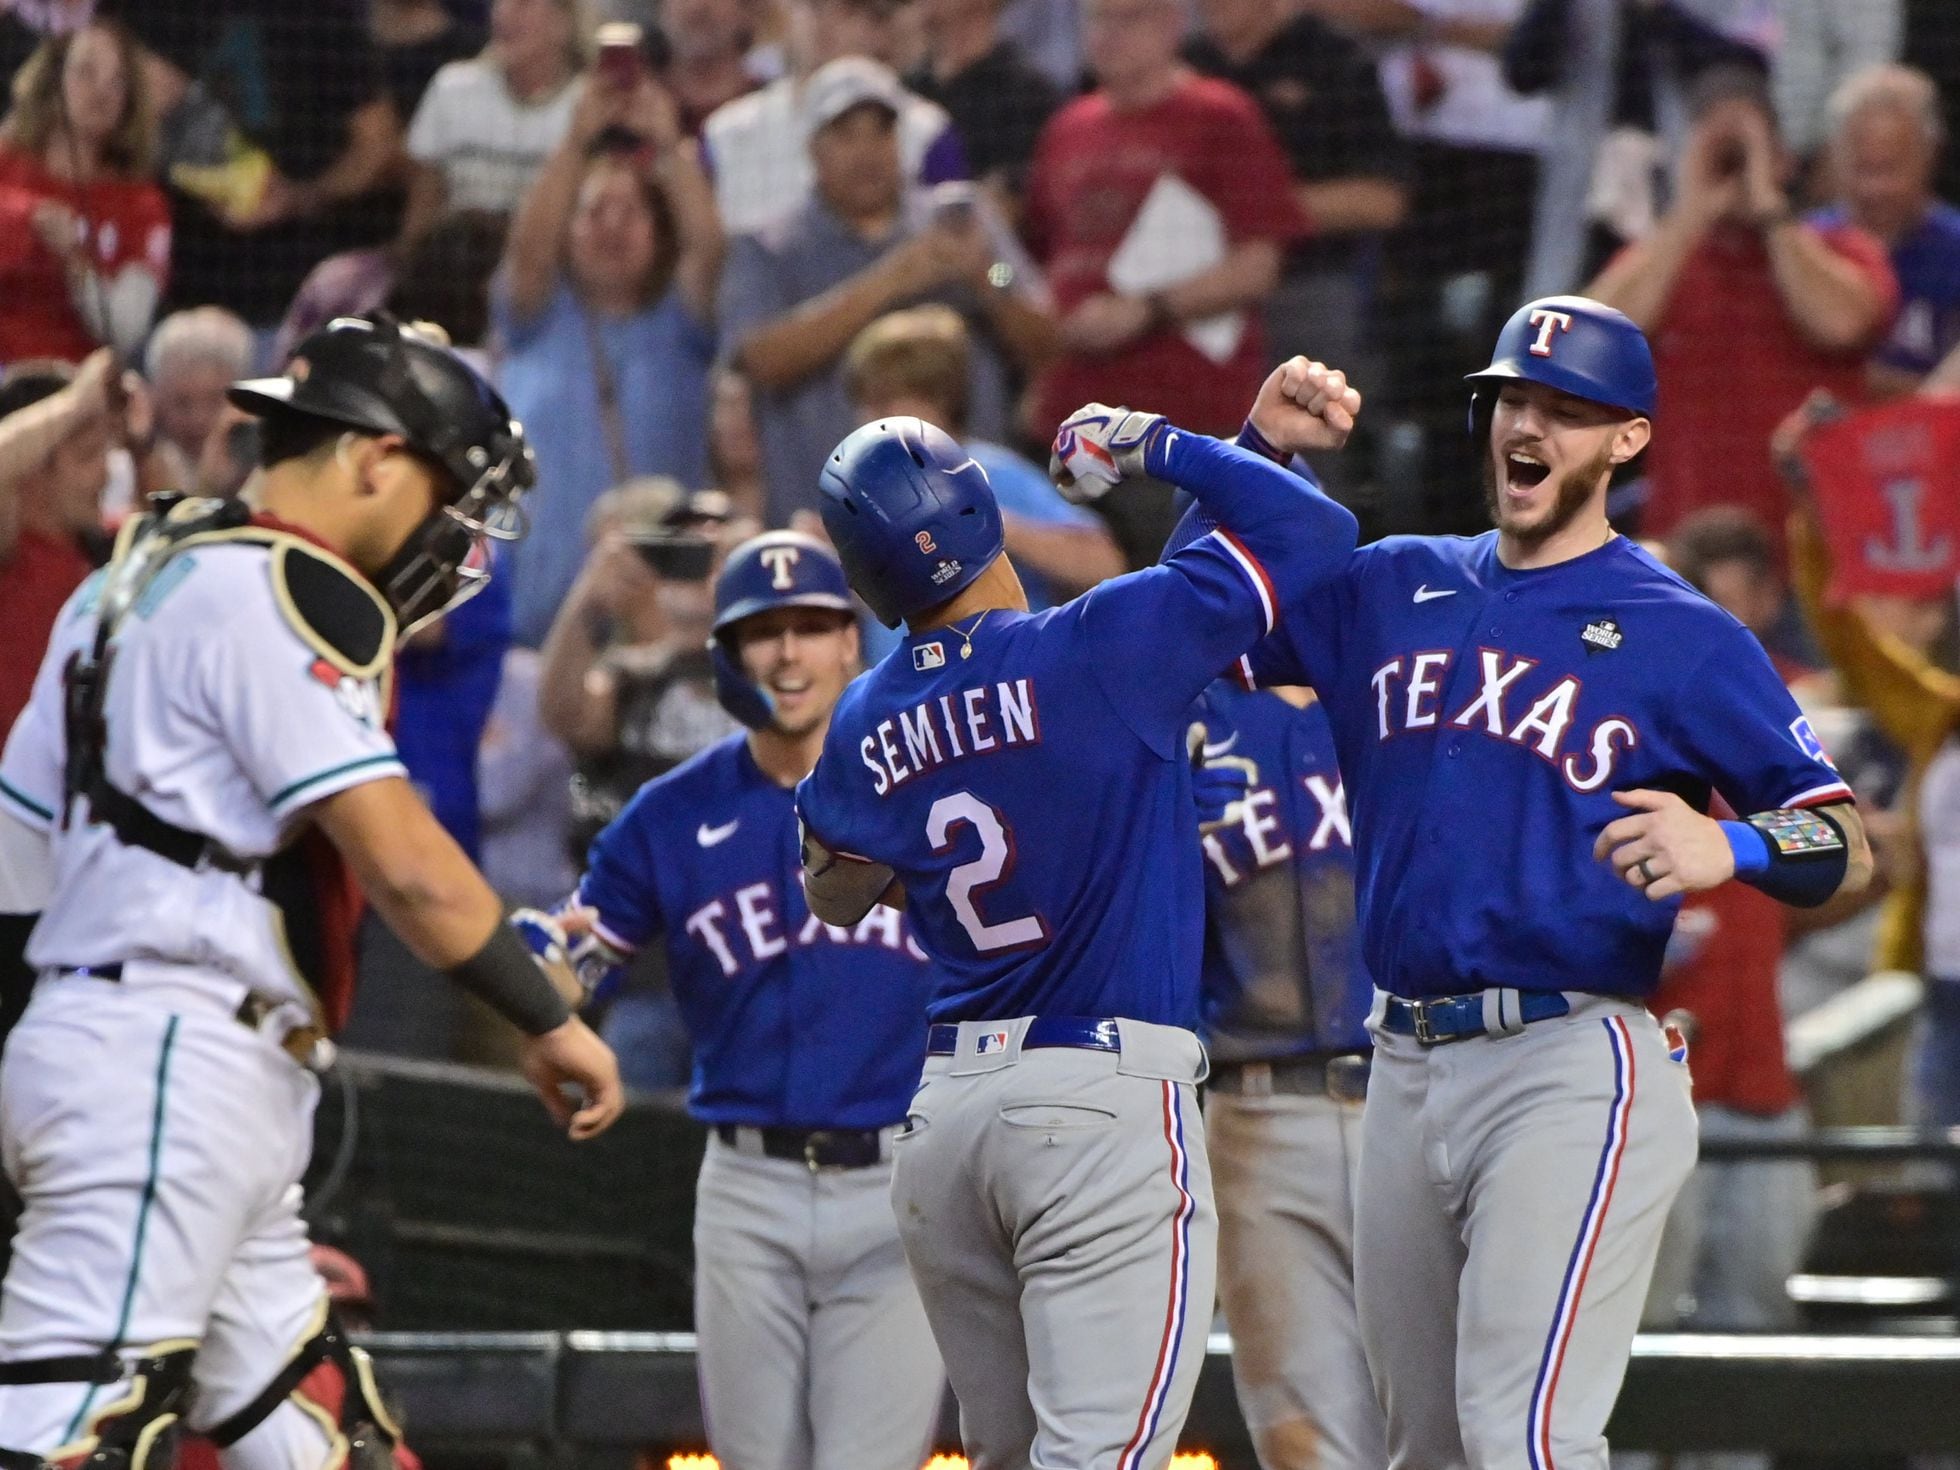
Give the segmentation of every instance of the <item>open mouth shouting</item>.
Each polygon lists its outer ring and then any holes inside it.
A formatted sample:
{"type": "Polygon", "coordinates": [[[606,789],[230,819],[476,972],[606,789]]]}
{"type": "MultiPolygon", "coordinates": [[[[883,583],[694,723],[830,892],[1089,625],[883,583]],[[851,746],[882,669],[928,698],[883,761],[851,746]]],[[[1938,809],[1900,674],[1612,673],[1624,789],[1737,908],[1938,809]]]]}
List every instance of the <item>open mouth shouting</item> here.
{"type": "Polygon", "coordinates": [[[1550,473],[1550,466],[1531,449],[1518,448],[1508,451],[1504,461],[1505,481],[1507,490],[1514,494],[1525,494],[1541,485],[1550,473]]]}

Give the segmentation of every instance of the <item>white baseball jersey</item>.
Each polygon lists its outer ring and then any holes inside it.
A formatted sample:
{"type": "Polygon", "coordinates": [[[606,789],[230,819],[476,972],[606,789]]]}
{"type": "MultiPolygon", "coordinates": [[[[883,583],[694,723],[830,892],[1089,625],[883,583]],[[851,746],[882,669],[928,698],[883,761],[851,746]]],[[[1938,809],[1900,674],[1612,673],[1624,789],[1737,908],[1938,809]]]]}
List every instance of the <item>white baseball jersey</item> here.
{"type": "MultiPolygon", "coordinates": [[[[385,674],[357,677],[305,623],[286,586],[281,558],[310,555],[302,545],[227,541],[222,535],[178,552],[126,616],[114,639],[107,683],[105,770],[109,782],[163,820],[207,837],[242,858],[266,858],[280,850],[307,806],[354,785],[405,773],[385,726],[385,674]]],[[[313,1003],[288,946],[284,915],[260,890],[259,878],[211,868],[192,869],[120,840],[108,826],[90,821],[60,827],[63,749],[63,666],[94,637],[100,574],[77,589],[58,621],[28,706],[16,723],[0,762],[0,807],[49,836],[53,888],[28,947],[28,961],[37,968],[93,967],[142,958],[197,966],[265,995],[313,1003]]]]}

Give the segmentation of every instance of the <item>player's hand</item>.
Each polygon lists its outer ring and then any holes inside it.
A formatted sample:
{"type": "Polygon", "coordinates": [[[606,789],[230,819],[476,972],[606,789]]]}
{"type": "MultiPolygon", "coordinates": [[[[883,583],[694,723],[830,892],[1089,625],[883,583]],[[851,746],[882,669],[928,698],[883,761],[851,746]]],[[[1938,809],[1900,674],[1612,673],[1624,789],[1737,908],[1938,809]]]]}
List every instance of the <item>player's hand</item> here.
{"type": "Polygon", "coordinates": [[[1678,794],[1641,789],[1611,794],[1615,802],[1635,812],[1608,824],[1595,842],[1594,859],[1609,861],[1618,876],[1656,902],[1684,893],[1713,889],[1734,876],[1734,854],[1719,822],[1691,808],[1678,794]]]}
{"type": "Polygon", "coordinates": [[[623,1110],[625,1098],[616,1058],[610,1048],[580,1019],[573,1017],[548,1033],[524,1039],[521,1055],[521,1069],[553,1117],[575,1142],[596,1137],[612,1125],[623,1110]],[[576,1109],[561,1089],[567,1083],[583,1095],[576,1109]]]}
{"type": "Polygon", "coordinates": [[[1167,421],[1161,416],[1091,403],[1076,411],[1059,428],[1052,446],[1050,476],[1065,497],[1078,505],[1098,500],[1122,479],[1147,475],[1145,460],[1148,445],[1167,421]]]}
{"type": "Polygon", "coordinates": [[[1256,763],[1245,757],[1227,755],[1207,760],[1193,771],[1193,789],[1198,809],[1200,832],[1206,832],[1241,824],[1245,814],[1245,799],[1259,781],[1259,771],[1256,763]]]}
{"type": "Polygon", "coordinates": [[[1288,456],[1305,451],[1340,449],[1352,432],[1363,401],[1360,392],[1349,385],[1342,371],[1297,355],[1274,369],[1262,385],[1249,416],[1252,425],[1277,450],[1288,456]]]}

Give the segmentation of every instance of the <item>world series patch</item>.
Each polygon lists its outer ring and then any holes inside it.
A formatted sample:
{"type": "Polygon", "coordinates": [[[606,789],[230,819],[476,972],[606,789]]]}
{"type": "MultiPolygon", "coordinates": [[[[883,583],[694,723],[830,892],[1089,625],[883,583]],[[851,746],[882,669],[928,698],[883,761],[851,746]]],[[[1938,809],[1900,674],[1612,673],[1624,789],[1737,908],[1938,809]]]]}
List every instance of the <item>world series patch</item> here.
{"type": "Polygon", "coordinates": [[[1581,639],[1589,655],[1600,652],[1616,650],[1622,645],[1624,634],[1613,618],[1599,618],[1587,624],[1582,630],[1581,639]]]}
{"type": "Polygon", "coordinates": [[[1750,815],[1748,823],[1762,833],[1778,856],[1799,859],[1843,850],[1844,840],[1837,828],[1828,821],[1810,812],[1796,809],[1781,809],[1750,815]]]}

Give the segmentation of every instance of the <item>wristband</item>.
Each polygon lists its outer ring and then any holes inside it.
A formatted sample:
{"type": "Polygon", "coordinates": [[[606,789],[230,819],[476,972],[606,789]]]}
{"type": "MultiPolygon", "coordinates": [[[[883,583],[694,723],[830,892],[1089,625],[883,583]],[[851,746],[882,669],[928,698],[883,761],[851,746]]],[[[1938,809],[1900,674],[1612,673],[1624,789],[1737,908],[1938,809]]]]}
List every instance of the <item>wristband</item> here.
{"type": "Polygon", "coordinates": [[[1285,467],[1289,462],[1289,457],[1272,445],[1248,418],[1235,438],[1238,446],[1285,467]]]}
{"type": "Polygon", "coordinates": [[[500,920],[476,955],[445,972],[452,981],[481,1000],[528,1035],[537,1037],[553,1030],[571,1018],[573,1012],[535,960],[523,939],[507,924],[500,920]]]}
{"type": "Polygon", "coordinates": [[[1735,854],[1737,878],[1783,903],[1799,907],[1817,907],[1832,897],[1842,885],[1849,865],[1849,846],[1843,826],[1828,811],[1782,808],[1752,814],[1742,821],[1719,823],[1735,854]]]}
{"type": "Polygon", "coordinates": [[[1735,859],[1735,877],[1745,879],[1766,872],[1770,865],[1768,841],[1760,831],[1745,821],[1724,820],[1719,825],[1727,838],[1735,859]]]}

